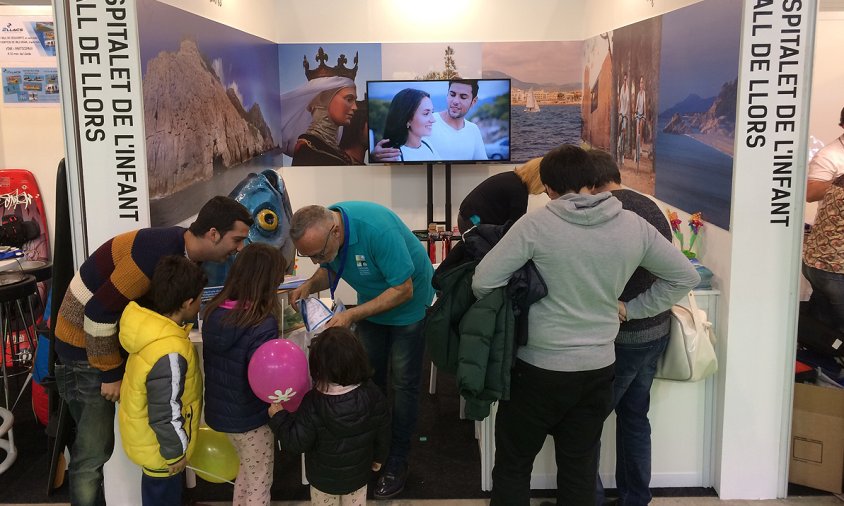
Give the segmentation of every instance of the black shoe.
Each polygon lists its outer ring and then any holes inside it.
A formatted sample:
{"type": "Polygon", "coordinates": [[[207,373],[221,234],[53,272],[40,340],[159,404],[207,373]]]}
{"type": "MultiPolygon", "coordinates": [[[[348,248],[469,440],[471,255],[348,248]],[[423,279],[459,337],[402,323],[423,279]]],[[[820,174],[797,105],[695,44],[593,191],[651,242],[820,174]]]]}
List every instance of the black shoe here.
{"type": "Polygon", "coordinates": [[[389,499],[394,497],[401,493],[404,489],[408,473],[408,463],[388,460],[383,471],[377,480],[375,489],[373,495],[375,499],[389,499]]]}

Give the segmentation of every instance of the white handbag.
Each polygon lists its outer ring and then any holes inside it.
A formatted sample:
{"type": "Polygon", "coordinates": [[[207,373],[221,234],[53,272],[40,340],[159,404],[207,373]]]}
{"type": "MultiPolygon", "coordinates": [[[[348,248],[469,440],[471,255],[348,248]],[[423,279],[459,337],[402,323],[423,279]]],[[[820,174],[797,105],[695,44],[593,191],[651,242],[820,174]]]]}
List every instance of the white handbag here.
{"type": "Polygon", "coordinates": [[[671,308],[670,323],[670,337],[664,353],[659,359],[655,378],[675,381],[694,382],[704,379],[717,371],[717,360],[714,348],[715,338],[711,323],[707,319],[706,312],[698,308],[693,293],[689,293],[687,301],[682,300],[671,308]]]}

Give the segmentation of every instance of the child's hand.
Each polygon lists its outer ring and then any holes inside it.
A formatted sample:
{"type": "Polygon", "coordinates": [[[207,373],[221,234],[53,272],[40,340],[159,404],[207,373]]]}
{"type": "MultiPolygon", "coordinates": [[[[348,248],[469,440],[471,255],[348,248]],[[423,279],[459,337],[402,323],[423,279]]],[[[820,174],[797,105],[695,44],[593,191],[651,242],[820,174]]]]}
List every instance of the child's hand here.
{"type": "Polygon", "coordinates": [[[380,470],[382,466],[382,464],[378,462],[372,462],[371,469],[376,472],[380,470]]]}
{"type": "Polygon", "coordinates": [[[184,458],[178,462],[168,466],[169,475],[172,476],[176,475],[182,472],[185,468],[187,464],[187,460],[188,459],[184,458]]]}
{"type": "Polygon", "coordinates": [[[269,405],[268,409],[268,413],[270,417],[274,416],[277,413],[283,410],[284,409],[281,403],[273,403],[269,405]]]}

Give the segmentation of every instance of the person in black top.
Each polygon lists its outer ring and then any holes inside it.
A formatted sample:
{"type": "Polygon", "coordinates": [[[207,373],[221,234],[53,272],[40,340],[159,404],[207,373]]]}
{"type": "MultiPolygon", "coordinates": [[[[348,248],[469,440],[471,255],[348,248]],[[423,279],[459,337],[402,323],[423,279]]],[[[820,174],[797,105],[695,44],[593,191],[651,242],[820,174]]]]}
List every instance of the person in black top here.
{"type": "Polygon", "coordinates": [[[457,222],[461,234],[476,224],[480,223],[498,225],[502,225],[509,221],[515,221],[526,213],[528,204],[528,196],[541,194],[545,191],[539,175],[541,157],[532,159],[514,170],[493,175],[482,182],[465,197],[460,206],[457,222]]]}
{"type": "Polygon", "coordinates": [[[367,485],[373,471],[378,471],[387,458],[391,433],[389,429],[390,419],[385,396],[371,380],[372,372],[365,349],[359,339],[347,327],[331,327],[322,332],[311,342],[309,354],[309,369],[314,385],[314,389],[306,393],[298,410],[293,413],[284,410],[282,404],[271,404],[268,411],[271,418],[269,424],[285,451],[293,453],[305,453],[305,466],[306,476],[311,485],[311,504],[365,504],[367,485]]]}
{"type": "MultiPolygon", "coordinates": [[[[616,481],[620,504],[631,505],[647,505],[652,498],[649,488],[651,473],[651,430],[648,416],[651,386],[656,372],[657,362],[668,342],[670,329],[669,312],[665,312],[653,317],[622,322],[614,344],[616,353],[613,407],[617,415],[616,430],[616,481]]],[[[589,154],[597,175],[597,184],[592,193],[610,192],[621,202],[623,209],[636,213],[657,229],[670,242],[671,234],[669,222],[655,202],[646,196],[621,186],[621,178],[617,164],[608,153],[598,150],[591,150],[589,154]]],[[[624,302],[631,300],[651,286],[657,277],[639,267],[627,283],[619,299],[624,302]]],[[[598,476],[597,504],[604,504],[603,486],[598,476]]]]}

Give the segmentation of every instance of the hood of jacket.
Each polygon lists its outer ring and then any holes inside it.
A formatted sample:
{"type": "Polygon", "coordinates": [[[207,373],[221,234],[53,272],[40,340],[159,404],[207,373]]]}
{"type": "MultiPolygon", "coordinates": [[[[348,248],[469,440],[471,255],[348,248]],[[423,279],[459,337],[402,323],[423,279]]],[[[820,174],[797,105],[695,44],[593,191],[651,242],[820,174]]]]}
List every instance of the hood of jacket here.
{"type": "Polygon", "coordinates": [[[623,209],[621,202],[609,192],[604,192],[596,195],[576,194],[566,194],[548,202],[545,207],[555,215],[570,223],[583,226],[592,226],[599,225],[617,216],[623,209]]]}
{"type": "Polygon", "coordinates": [[[337,436],[346,437],[359,434],[366,431],[371,423],[368,417],[360,417],[358,413],[373,413],[379,400],[376,393],[376,389],[370,388],[364,388],[365,384],[361,384],[359,387],[345,394],[337,395],[330,395],[315,391],[314,395],[324,396],[327,402],[317,403],[322,419],[331,432],[337,436]]]}
{"type": "Polygon", "coordinates": [[[139,353],[144,347],[161,340],[174,337],[182,337],[187,339],[193,324],[179,325],[169,318],[139,305],[132,300],[126,307],[120,321],[120,328],[119,339],[122,346],[128,353],[139,353]]]}

